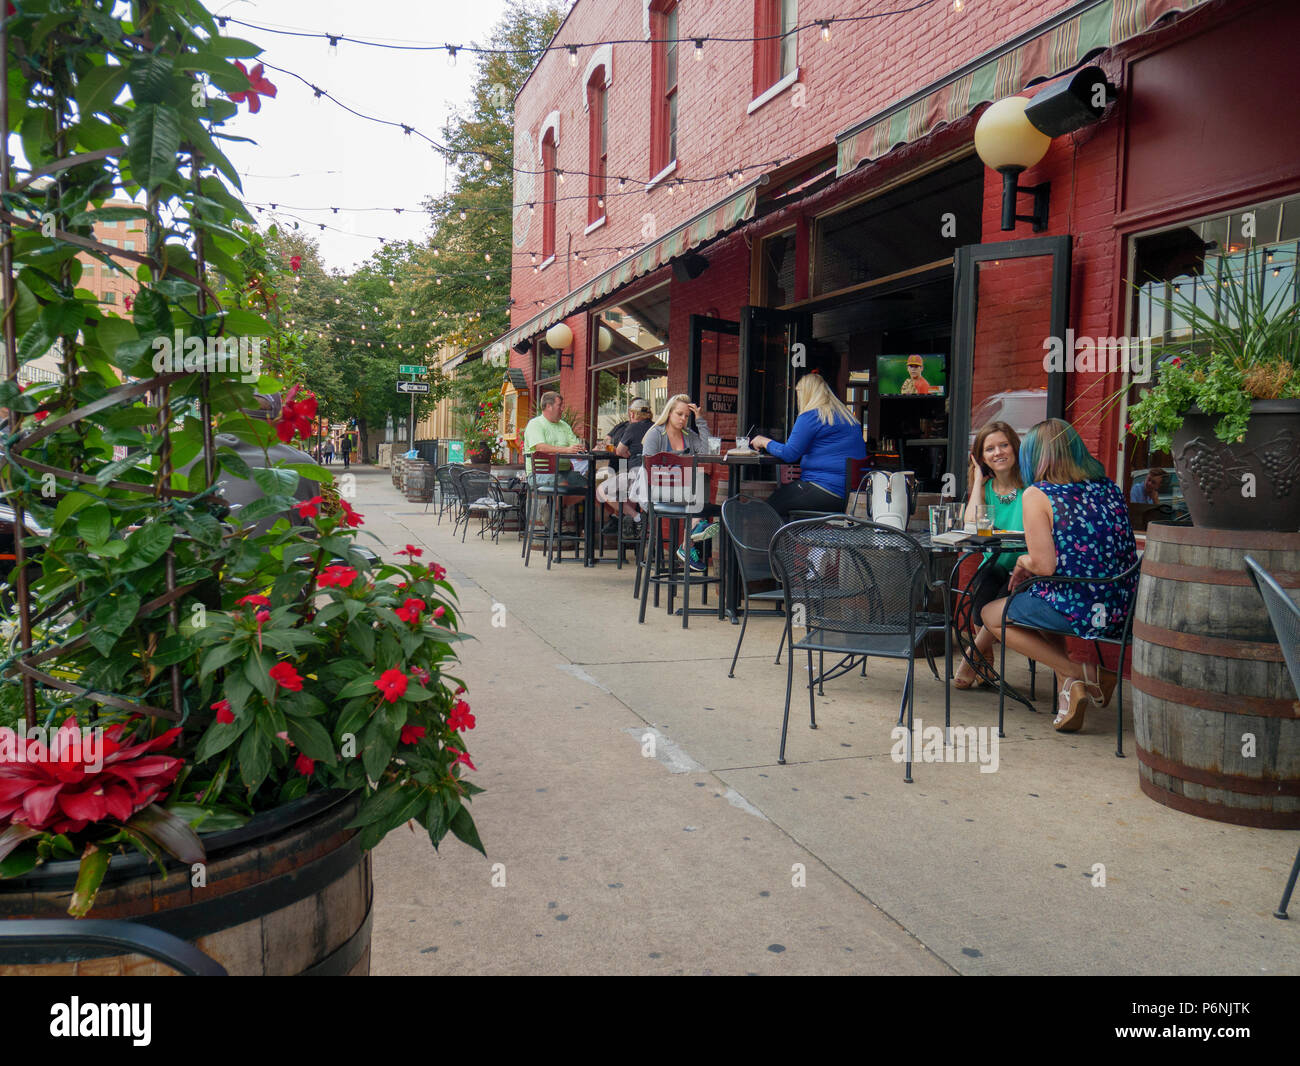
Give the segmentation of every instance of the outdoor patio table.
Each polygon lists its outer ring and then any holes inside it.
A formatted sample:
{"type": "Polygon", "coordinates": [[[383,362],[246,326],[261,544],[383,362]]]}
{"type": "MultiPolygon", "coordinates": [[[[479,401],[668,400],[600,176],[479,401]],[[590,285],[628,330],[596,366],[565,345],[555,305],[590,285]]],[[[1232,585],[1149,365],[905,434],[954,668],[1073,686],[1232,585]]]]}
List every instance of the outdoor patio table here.
{"type": "Polygon", "coordinates": [[[596,486],[596,462],[608,461],[614,464],[616,475],[618,471],[618,463],[625,460],[615,452],[601,449],[570,454],[565,457],[571,459],[588,460],[589,464],[586,474],[586,505],[584,509],[584,544],[583,563],[584,567],[592,567],[604,559],[596,559],[596,543],[598,536],[599,525],[596,519],[597,508],[595,492],[596,486]]]}
{"type": "MultiPolygon", "coordinates": [[[[940,558],[952,557],[952,562],[945,579],[951,591],[953,585],[952,578],[966,560],[978,557],[980,561],[975,574],[967,584],[968,588],[975,585],[981,571],[995,560],[998,554],[1009,551],[1023,552],[1028,548],[1023,533],[1003,534],[989,538],[979,538],[953,545],[933,543],[928,531],[913,535],[930,558],[932,576],[937,576],[937,568],[940,558]]],[[[981,681],[994,686],[998,685],[999,677],[993,662],[974,652],[973,642],[969,645],[958,639],[957,645],[963,657],[981,681]]],[[[1007,682],[1006,694],[1032,711],[1038,710],[1029,699],[1007,682]]],[[[959,614],[954,606],[953,623],[960,633],[959,614]]],[[[970,627],[972,632],[979,628],[976,624],[970,627]]],[[[969,596],[967,609],[969,613],[969,596]]]]}
{"type": "MultiPolygon", "coordinates": [[[[739,624],[738,603],[739,585],[728,539],[725,535],[720,537],[719,572],[723,584],[719,598],[718,615],[720,620],[725,616],[734,624],[739,624]]],[[[773,456],[757,453],[751,456],[701,455],[695,458],[699,465],[727,466],[728,470],[727,499],[739,494],[742,469],[747,468],[772,467],[782,465],[782,461],[773,456]]]]}

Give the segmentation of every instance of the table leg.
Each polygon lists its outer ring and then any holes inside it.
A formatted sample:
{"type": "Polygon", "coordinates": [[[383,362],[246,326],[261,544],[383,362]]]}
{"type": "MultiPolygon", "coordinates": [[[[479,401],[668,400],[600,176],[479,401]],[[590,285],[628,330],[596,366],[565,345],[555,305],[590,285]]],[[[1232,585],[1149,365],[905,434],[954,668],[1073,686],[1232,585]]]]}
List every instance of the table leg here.
{"type": "Polygon", "coordinates": [[[595,502],[595,464],[592,460],[588,465],[587,471],[583,529],[584,533],[583,550],[584,567],[591,567],[595,565],[594,558],[593,513],[595,502]]]}

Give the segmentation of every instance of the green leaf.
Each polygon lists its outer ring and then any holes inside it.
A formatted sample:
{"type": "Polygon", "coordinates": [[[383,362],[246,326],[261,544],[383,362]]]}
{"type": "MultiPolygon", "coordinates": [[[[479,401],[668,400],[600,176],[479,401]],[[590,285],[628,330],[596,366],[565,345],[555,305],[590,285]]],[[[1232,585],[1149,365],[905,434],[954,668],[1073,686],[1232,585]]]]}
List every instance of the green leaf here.
{"type": "Polygon", "coordinates": [[[123,66],[105,64],[90,71],[79,79],[74,93],[80,113],[84,115],[105,111],[119,94],[126,82],[126,70],[123,66]]]}
{"type": "Polygon", "coordinates": [[[131,89],[133,98],[137,106],[145,104],[160,104],[166,99],[173,71],[173,63],[171,59],[162,55],[155,54],[131,61],[127,69],[127,81],[131,89]]]}
{"type": "Polygon", "coordinates": [[[101,603],[94,615],[95,624],[115,639],[120,638],[135,620],[141,605],[141,598],[137,593],[129,591],[120,591],[101,603]]]}
{"type": "Polygon", "coordinates": [[[262,519],[286,513],[294,501],[289,497],[262,497],[239,509],[235,516],[243,524],[253,523],[262,519]]]}
{"type": "Polygon", "coordinates": [[[73,491],[62,496],[56,508],[51,524],[54,530],[59,530],[69,517],[91,504],[96,502],[99,498],[84,491],[73,491]]]}
{"type": "Polygon", "coordinates": [[[203,42],[199,56],[204,54],[229,58],[245,58],[259,56],[263,50],[260,46],[246,40],[224,36],[217,36],[203,42]]]}
{"type": "Polygon", "coordinates": [[[476,828],[467,808],[462,805],[451,820],[450,825],[451,832],[460,840],[481,853],[486,857],[486,852],[477,832],[476,828]]]}
{"type": "Polygon", "coordinates": [[[249,729],[240,745],[237,757],[242,781],[250,792],[255,792],[265,779],[270,770],[270,745],[263,733],[258,729],[249,729]]]}
{"type": "Polygon", "coordinates": [[[0,859],[4,859],[22,842],[32,837],[40,835],[42,831],[30,827],[22,823],[11,823],[0,834],[0,859]]]}
{"type": "Polygon", "coordinates": [[[267,497],[278,496],[292,496],[300,479],[298,474],[292,470],[279,468],[257,468],[252,470],[252,479],[267,497]]]}
{"type": "Polygon", "coordinates": [[[230,663],[246,650],[246,646],[232,642],[228,642],[216,646],[208,651],[203,658],[199,674],[200,679],[205,678],[216,670],[230,663]]]}
{"type": "Polygon", "coordinates": [[[156,804],[150,804],[135,814],[125,825],[136,832],[147,837],[179,861],[189,864],[204,861],[206,857],[203,846],[197,835],[186,821],[156,804]]]}
{"type": "Polygon", "coordinates": [[[347,699],[358,696],[367,695],[372,695],[376,692],[374,679],[368,676],[361,676],[350,681],[342,687],[336,695],[337,699],[347,699]]]}
{"type": "Polygon", "coordinates": [[[101,504],[97,504],[81,512],[77,522],[77,533],[91,547],[98,547],[107,541],[113,532],[112,517],[107,507],[101,504]]]}
{"type": "Polygon", "coordinates": [[[287,730],[291,739],[298,748],[310,758],[322,761],[331,766],[335,765],[337,761],[334,745],[328,733],[320,723],[314,719],[289,718],[287,730]]]}
{"type": "Polygon", "coordinates": [[[125,568],[129,570],[138,569],[156,562],[170,548],[176,528],[160,521],[156,521],[142,527],[127,537],[128,552],[124,560],[125,568]]]}
{"type": "Polygon", "coordinates": [[[128,156],[134,180],[148,191],[173,178],[178,170],[177,156],[181,142],[181,124],[179,115],[174,108],[163,104],[146,103],[131,113],[127,127],[129,146],[128,156]]]}
{"type": "Polygon", "coordinates": [[[196,749],[194,758],[197,763],[202,763],[225,750],[238,739],[248,727],[248,723],[241,724],[239,720],[231,723],[214,723],[203,735],[196,749]]]}
{"type": "Polygon", "coordinates": [[[275,683],[269,676],[269,672],[260,655],[248,655],[244,660],[244,675],[253,687],[257,691],[267,700],[271,698],[275,688],[275,683]]]}
{"type": "Polygon", "coordinates": [[[222,467],[239,478],[252,480],[252,472],[246,461],[239,454],[229,447],[219,447],[216,453],[216,458],[222,467]]]}
{"type": "Polygon", "coordinates": [[[82,856],[77,879],[67,913],[75,918],[83,917],[92,907],[96,896],[108,867],[110,856],[107,850],[102,850],[93,844],[88,844],[82,856]]]}

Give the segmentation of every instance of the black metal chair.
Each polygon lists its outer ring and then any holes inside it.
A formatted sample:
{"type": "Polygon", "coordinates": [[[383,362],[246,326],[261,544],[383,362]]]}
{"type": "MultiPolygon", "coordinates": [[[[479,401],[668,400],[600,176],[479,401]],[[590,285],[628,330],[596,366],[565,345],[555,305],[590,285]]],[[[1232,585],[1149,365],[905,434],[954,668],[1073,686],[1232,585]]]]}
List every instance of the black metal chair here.
{"type": "MultiPolygon", "coordinates": [[[[1101,650],[1101,644],[1118,645],[1120,649],[1117,671],[1117,684],[1115,696],[1117,703],[1116,732],[1116,758],[1123,758],[1122,741],[1123,719],[1123,677],[1125,657],[1131,638],[1133,617],[1140,577],[1141,557],[1121,573],[1108,578],[1053,576],[1032,578],[1016,588],[1015,596],[1034,587],[1066,584],[1119,585],[1134,577],[1133,590],[1128,601],[1122,632],[1116,636],[1104,636],[1092,639],[1099,668],[1104,666],[1101,650]]],[[[1000,639],[999,690],[999,736],[1004,737],[1004,715],[1006,692],[1006,642],[1000,639]]],[[[1007,622],[1007,612],[1014,596],[1010,596],[1004,604],[1001,625],[1004,633],[1007,622]]],[[[1040,632],[1055,632],[1067,636],[1076,636],[1070,631],[1040,630],[1040,632]]]]}
{"type": "Polygon", "coordinates": [[[945,732],[950,725],[951,634],[946,583],[930,580],[926,555],[918,542],[903,531],[846,516],[808,519],[786,525],[775,533],[769,551],[772,570],[783,586],[789,656],[787,662],[787,689],[778,762],[784,765],[795,651],[807,651],[810,727],[816,729],[814,685],[853,670],[860,655],[908,660],[908,671],[900,705],[899,724],[906,714],[907,742],[904,782],[911,783],[915,664],[917,649],[931,632],[943,632],[945,640],[945,732]],[[829,670],[813,676],[812,651],[838,653],[843,658],[829,670]],[[925,609],[931,591],[941,592],[944,606],[941,615],[925,609]],[[806,629],[805,636],[796,643],[791,628],[800,621],[806,629]]]}
{"type": "Polygon", "coordinates": [[[62,961],[77,961],[116,951],[143,954],[160,962],[184,976],[229,976],[224,967],[193,945],[168,932],[136,921],[121,919],[12,919],[0,923],[0,963],[16,965],[62,961]]]}
{"type": "MultiPolygon", "coordinates": [[[[734,677],[734,671],[747,626],[751,600],[782,605],[786,594],[780,587],[751,593],[749,587],[752,583],[777,582],[771,567],[769,550],[773,536],[783,523],[780,516],[766,501],[740,495],[726,500],[722,506],[722,524],[733,548],[733,559],[738,570],[743,600],[743,620],[728,677],[734,677]]],[[[776,659],[778,663],[785,640],[784,627],[776,659]]]]}
{"type": "MultiPolygon", "coordinates": [[[[459,497],[455,482],[456,477],[465,468],[459,464],[449,464],[436,468],[435,475],[439,490],[437,520],[436,524],[440,525],[441,519],[446,512],[451,511],[454,518],[459,508],[459,497]]],[[[426,504],[426,515],[430,504],[426,504]]]]}
{"type": "Polygon", "coordinates": [[[498,478],[493,476],[489,482],[490,495],[493,502],[492,538],[494,542],[499,542],[499,535],[506,530],[506,522],[512,518],[516,520],[518,530],[522,538],[524,531],[524,504],[523,494],[509,488],[498,478]]]}
{"type": "Polygon", "coordinates": [[[577,491],[559,482],[558,471],[559,462],[555,453],[532,452],[531,471],[528,476],[528,506],[525,524],[527,528],[524,551],[525,567],[530,563],[533,542],[539,535],[546,546],[548,571],[554,559],[562,561],[563,544],[567,541],[575,544],[575,556],[581,551],[583,539],[581,531],[574,533],[563,532],[563,497],[579,495],[577,491]],[[544,500],[547,506],[547,529],[539,534],[537,527],[539,509],[544,500]]]}
{"type": "MultiPolygon", "coordinates": [[[[707,589],[710,584],[720,584],[721,577],[693,574],[690,564],[691,541],[688,527],[695,520],[718,512],[697,497],[703,479],[694,455],[682,456],[666,452],[644,457],[644,462],[648,481],[648,504],[644,522],[647,527],[638,562],[638,579],[640,586],[639,622],[644,623],[649,590],[652,584],[655,590],[655,607],[659,605],[660,585],[668,588],[667,611],[672,615],[674,596],[679,584],[682,597],[682,626],[687,629],[690,615],[690,590],[693,585],[703,589],[703,600],[707,605],[707,589]],[[679,574],[677,553],[679,533],[685,556],[679,574]],[[665,552],[661,528],[665,521],[669,527],[669,544],[665,552]]],[[[705,609],[695,609],[695,613],[710,613],[705,609]]]]}
{"type": "MultiPolygon", "coordinates": [[[[1244,560],[1249,574],[1265,604],[1298,697],[1300,697],[1300,604],[1251,556],[1247,555],[1244,560]]],[[[1298,849],[1278,909],[1273,913],[1276,918],[1287,919],[1289,902],[1300,874],[1300,849],[1298,849]]]]}
{"type": "Polygon", "coordinates": [[[491,520],[494,512],[494,504],[491,487],[492,477],[486,470],[466,469],[457,477],[457,487],[461,502],[456,524],[463,522],[462,542],[464,542],[471,519],[476,516],[480,518],[479,536],[483,535],[491,520]]]}

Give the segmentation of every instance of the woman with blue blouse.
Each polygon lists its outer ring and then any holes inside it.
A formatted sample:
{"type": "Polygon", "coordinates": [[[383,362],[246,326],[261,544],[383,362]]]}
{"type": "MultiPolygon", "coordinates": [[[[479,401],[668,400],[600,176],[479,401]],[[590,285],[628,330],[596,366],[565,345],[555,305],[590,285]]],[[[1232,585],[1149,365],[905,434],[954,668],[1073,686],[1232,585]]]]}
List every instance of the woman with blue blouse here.
{"type": "MultiPolygon", "coordinates": [[[[1017,586],[1036,576],[1113,578],[1136,563],[1136,545],[1125,498],[1068,422],[1051,418],[1032,427],[1020,442],[1020,467],[1027,486],[1022,495],[1027,552],[1017,559],[1010,580],[1011,593],[1004,639],[1009,648],[1052,667],[1060,682],[1060,700],[1054,726],[1060,732],[1078,732],[1089,705],[1107,706],[1117,679],[1114,673],[1070,660],[1063,633],[1086,639],[1117,635],[1124,625],[1136,578],[1124,585],[1080,583],[1038,586],[1017,593],[1017,586]]],[[[1003,610],[1009,600],[1005,597],[988,604],[983,613],[984,624],[996,636],[1001,633],[1003,610]]]]}
{"type": "Polygon", "coordinates": [[[846,459],[865,459],[866,449],[861,425],[844,403],[837,398],[819,374],[811,373],[801,378],[795,387],[800,412],[787,442],[783,444],[761,435],[753,437],[751,443],[757,449],[765,451],[786,463],[801,465],[801,478],[778,489],[767,501],[785,520],[792,510],[800,510],[843,513],[846,508],[848,492],[857,486],[846,486],[846,459]]]}

